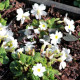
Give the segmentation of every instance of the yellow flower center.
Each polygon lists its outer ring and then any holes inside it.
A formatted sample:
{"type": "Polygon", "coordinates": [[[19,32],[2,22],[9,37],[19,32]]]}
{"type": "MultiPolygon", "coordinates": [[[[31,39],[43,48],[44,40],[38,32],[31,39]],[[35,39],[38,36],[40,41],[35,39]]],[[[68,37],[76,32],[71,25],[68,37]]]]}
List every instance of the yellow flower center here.
{"type": "Polygon", "coordinates": [[[12,47],[13,46],[11,42],[9,42],[8,41],[7,46],[12,47]]]}
{"type": "Polygon", "coordinates": [[[37,10],[37,14],[39,15],[40,14],[40,10],[37,10]]]}
{"type": "Polygon", "coordinates": [[[0,32],[2,29],[2,27],[0,27],[0,32]]]}
{"type": "Polygon", "coordinates": [[[71,27],[69,24],[69,29],[71,27]]]}
{"type": "Polygon", "coordinates": [[[36,70],[39,72],[42,70],[38,69],[36,70]]]}
{"type": "Polygon", "coordinates": [[[56,34],[55,39],[58,39],[58,36],[56,34]]]}
{"type": "Polygon", "coordinates": [[[44,23],[42,26],[43,27],[45,27],[44,23]]]}

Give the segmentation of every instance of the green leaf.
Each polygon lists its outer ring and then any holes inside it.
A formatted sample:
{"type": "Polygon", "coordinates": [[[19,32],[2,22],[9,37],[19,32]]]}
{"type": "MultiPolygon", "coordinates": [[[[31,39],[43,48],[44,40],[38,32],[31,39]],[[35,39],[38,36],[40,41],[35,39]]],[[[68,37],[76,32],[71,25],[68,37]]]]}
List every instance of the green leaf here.
{"type": "Polygon", "coordinates": [[[3,64],[7,64],[9,62],[9,58],[7,56],[3,58],[3,64]]]}
{"type": "Polygon", "coordinates": [[[10,69],[12,73],[16,76],[18,76],[22,75],[22,71],[23,69],[21,64],[16,60],[16,61],[11,62],[10,65],[10,69]]]}
{"type": "Polygon", "coordinates": [[[1,58],[0,57],[0,62],[3,64],[7,64],[9,62],[9,58],[6,56],[1,58]]]}
{"type": "Polygon", "coordinates": [[[16,54],[12,53],[11,56],[14,60],[19,59],[18,54],[14,53],[16,54]]]}
{"type": "Polygon", "coordinates": [[[25,54],[21,54],[20,56],[20,60],[22,63],[26,63],[27,56],[25,54]]]}
{"type": "Polygon", "coordinates": [[[2,2],[1,4],[0,2],[0,10],[3,10],[5,6],[6,5],[2,2]]]}
{"type": "Polygon", "coordinates": [[[31,25],[36,26],[36,28],[39,24],[39,21],[35,19],[34,18],[31,25]]]}
{"type": "Polygon", "coordinates": [[[80,36],[80,32],[79,31],[78,36],[80,36]]]}
{"type": "Polygon", "coordinates": [[[0,23],[2,23],[2,25],[6,25],[6,23],[7,21],[2,18],[0,19],[0,23]]]}
{"type": "Polygon", "coordinates": [[[62,38],[66,41],[75,41],[79,39],[74,36],[67,33],[64,33],[67,35],[62,38]]]}
{"type": "Polygon", "coordinates": [[[20,80],[28,80],[27,77],[27,75],[22,74],[19,79],[20,80]]]}
{"type": "Polygon", "coordinates": [[[9,0],[6,0],[5,3],[5,8],[7,9],[9,6],[9,0]]]}
{"type": "Polygon", "coordinates": [[[40,80],[40,78],[39,77],[34,75],[34,74],[29,72],[27,75],[28,79],[29,80],[40,80]]]}
{"type": "Polygon", "coordinates": [[[0,50],[0,56],[5,57],[6,56],[6,52],[5,49],[1,47],[0,50]]]}

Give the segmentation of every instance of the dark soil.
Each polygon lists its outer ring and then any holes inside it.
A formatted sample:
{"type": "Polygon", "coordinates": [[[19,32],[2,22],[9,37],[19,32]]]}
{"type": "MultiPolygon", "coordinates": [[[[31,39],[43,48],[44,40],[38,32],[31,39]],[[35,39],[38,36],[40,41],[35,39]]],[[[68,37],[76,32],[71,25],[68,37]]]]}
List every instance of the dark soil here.
{"type": "MultiPolygon", "coordinates": [[[[80,41],[78,40],[74,42],[67,42],[63,40],[62,41],[60,45],[60,47],[70,48],[71,50],[71,54],[73,58],[72,62],[67,62],[67,65],[65,69],[64,70],[60,70],[61,75],[59,76],[55,75],[55,77],[59,80],[79,80],[80,74],[80,41]]],[[[12,8],[7,10],[1,11],[3,19],[4,18],[8,17],[7,18],[8,20],[7,24],[9,24],[9,26],[15,34],[14,37],[15,35],[15,39],[16,38],[20,37],[20,34],[18,34],[18,31],[24,29],[25,29],[26,25],[32,21],[33,17],[31,15],[31,20],[27,21],[24,21],[26,22],[22,25],[21,26],[19,22],[16,22],[16,16],[15,18],[16,14],[16,10],[21,7],[24,8],[25,11],[30,10],[30,6],[25,4],[26,3],[21,3],[15,0],[10,0],[11,4],[12,4],[12,8]],[[27,6],[27,10],[26,8],[27,6]]],[[[13,80],[13,77],[9,69],[9,63],[8,65],[4,65],[0,64],[0,80],[13,80]]],[[[47,17],[43,17],[44,20],[48,19],[52,17],[57,17],[62,19],[65,17],[61,15],[60,12],[54,11],[54,8],[52,7],[48,9],[48,15],[47,17]]],[[[75,24],[76,28],[74,33],[72,34],[74,35],[78,38],[80,38],[80,36],[78,36],[78,32],[80,32],[80,21],[75,20],[75,24]]],[[[58,70],[59,64],[60,63],[55,63],[54,65],[56,64],[55,68],[57,68],[58,70]]],[[[19,44],[24,44],[23,41],[24,43],[24,39],[21,41],[19,41],[19,44]]]]}

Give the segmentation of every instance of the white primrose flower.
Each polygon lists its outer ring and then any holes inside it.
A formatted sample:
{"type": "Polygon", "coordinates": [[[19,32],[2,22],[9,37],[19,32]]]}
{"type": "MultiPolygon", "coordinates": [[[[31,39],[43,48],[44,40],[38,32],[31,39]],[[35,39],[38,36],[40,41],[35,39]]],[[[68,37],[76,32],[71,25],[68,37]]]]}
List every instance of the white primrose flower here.
{"type": "Polygon", "coordinates": [[[74,25],[74,21],[67,18],[67,14],[66,17],[64,19],[64,23],[66,24],[65,29],[68,33],[69,32],[70,35],[72,31],[73,32],[74,32],[75,26],[74,25]]]}
{"type": "Polygon", "coordinates": [[[68,62],[72,61],[72,56],[70,54],[70,49],[63,48],[62,52],[61,53],[65,55],[66,59],[66,61],[70,61],[68,62]]]}
{"type": "Polygon", "coordinates": [[[7,51],[13,52],[18,46],[18,44],[17,40],[10,36],[11,37],[7,37],[4,41],[2,45],[6,50],[7,51]]]}
{"type": "Polygon", "coordinates": [[[64,62],[65,60],[68,61],[72,61],[72,58],[70,54],[69,56],[70,50],[70,49],[63,48],[62,53],[61,51],[62,55],[61,58],[60,56],[61,62],[59,67],[60,71],[63,67],[63,70],[66,66],[66,62],[64,62]]]}
{"type": "Polygon", "coordinates": [[[28,26],[27,29],[33,29],[33,28],[32,24],[31,26],[28,26]]]}
{"type": "Polygon", "coordinates": [[[31,30],[27,29],[26,28],[24,34],[26,35],[28,39],[31,39],[35,36],[31,34],[31,30]]]}
{"type": "Polygon", "coordinates": [[[5,26],[0,23],[0,31],[7,28],[9,26],[5,26]]]}
{"type": "Polygon", "coordinates": [[[10,30],[7,29],[5,30],[6,34],[4,34],[8,37],[13,36],[13,32],[10,30]]]}
{"type": "Polygon", "coordinates": [[[33,70],[33,74],[36,76],[42,77],[44,74],[43,74],[46,70],[44,66],[43,67],[41,63],[37,63],[35,67],[34,65],[32,69],[33,70]]]}
{"type": "Polygon", "coordinates": [[[64,35],[60,32],[56,31],[56,33],[54,34],[50,34],[50,38],[53,40],[51,40],[51,44],[57,45],[57,43],[60,43],[61,39],[63,36],[64,35]]]}
{"type": "Polygon", "coordinates": [[[40,31],[38,29],[34,29],[34,33],[36,34],[40,34],[40,31]]]}
{"type": "Polygon", "coordinates": [[[17,48],[17,53],[22,53],[24,50],[24,48],[19,48],[18,50],[17,48]]]}
{"type": "Polygon", "coordinates": [[[60,70],[65,68],[66,66],[66,62],[62,61],[60,64],[59,69],[60,70]]]}
{"type": "Polygon", "coordinates": [[[18,10],[17,8],[17,14],[19,14],[15,17],[17,17],[17,21],[21,20],[21,24],[23,24],[25,19],[29,17],[30,13],[29,15],[29,11],[24,13],[22,9],[23,8],[19,8],[18,10]]]}
{"type": "Polygon", "coordinates": [[[41,16],[44,15],[44,16],[48,14],[44,11],[46,8],[47,7],[43,4],[39,5],[36,3],[32,6],[33,8],[31,11],[31,12],[36,18],[37,19],[41,19],[41,16]]]}
{"type": "Polygon", "coordinates": [[[43,39],[38,40],[43,43],[44,43],[45,46],[51,44],[43,39]]]}
{"type": "Polygon", "coordinates": [[[39,26],[41,30],[46,30],[47,28],[47,23],[40,21],[40,25],[39,26]]]}
{"type": "Polygon", "coordinates": [[[65,68],[66,66],[66,61],[65,63],[66,57],[65,55],[64,52],[60,58],[60,62],[61,60],[59,68],[60,70],[65,68]]]}
{"type": "Polygon", "coordinates": [[[33,42],[28,42],[24,45],[27,45],[25,47],[25,51],[28,52],[31,50],[36,46],[32,45],[36,43],[36,41],[33,42]]]}

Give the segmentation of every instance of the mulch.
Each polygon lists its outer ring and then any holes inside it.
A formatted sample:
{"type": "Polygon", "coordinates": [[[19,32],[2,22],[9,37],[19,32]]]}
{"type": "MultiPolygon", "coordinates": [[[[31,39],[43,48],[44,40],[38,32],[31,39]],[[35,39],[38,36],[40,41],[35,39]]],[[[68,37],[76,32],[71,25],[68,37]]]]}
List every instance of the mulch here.
{"type": "MultiPolygon", "coordinates": [[[[71,50],[71,54],[73,58],[72,62],[67,62],[67,65],[65,69],[63,70],[59,70],[61,74],[62,75],[57,76],[56,74],[55,77],[59,80],[79,80],[80,74],[80,41],[78,40],[73,42],[69,42],[62,40],[60,46],[60,47],[64,47],[72,49],[71,50]]],[[[22,9],[23,7],[25,11],[26,9],[26,5],[29,10],[29,6],[27,6],[27,4],[19,2],[15,0],[10,0],[10,4],[12,5],[12,8],[8,9],[9,10],[0,11],[2,15],[3,18],[6,18],[6,16],[8,20],[7,24],[9,24],[9,26],[15,34],[14,33],[15,38],[19,37],[21,35],[17,33],[19,32],[17,31],[24,29],[25,29],[26,25],[32,21],[33,17],[31,16],[32,19],[28,21],[24,21],[26,22],[22,25],[21,26],[19,22],[16,22],[15,15],[16,17],[16,11],[17,9],[22,7],[22,9]]],[[[9,69],[9,64],[5,65],[2,65],[0,62],[0,80],[13,80],[12,75],[9,69]]],[[[48,19],[52,17],[55,17],[63,19],[65,17],[61,15],[60,12],[54,11],[54,7],[53,6],[49,8],[48,11],[48,15],[47,17],[43,17],[44,20],[48,19]]],[[[76,25],[75,32],[71,34],[75,35],[77,38],[80,38],[80,35],[79,37],[78,32],[80,32],[80,20],[75,20],[75,27],[76,25]]],[[[55,68],[58,69],[59,65],[58,63],[54,63],[56,64],[55,68]]],[[[20,41],[22,42],[19,42],[19,44],[23,44],[24,41],[20,41]]]]}

